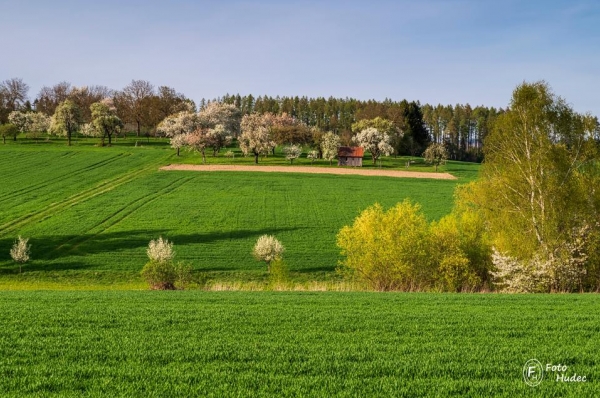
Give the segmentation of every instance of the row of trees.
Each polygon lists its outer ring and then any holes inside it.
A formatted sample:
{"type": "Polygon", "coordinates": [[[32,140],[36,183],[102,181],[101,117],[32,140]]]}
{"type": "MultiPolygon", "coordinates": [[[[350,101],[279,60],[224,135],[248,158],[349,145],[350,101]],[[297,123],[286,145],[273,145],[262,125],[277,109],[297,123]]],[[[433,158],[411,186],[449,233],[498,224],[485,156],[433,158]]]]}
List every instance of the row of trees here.
{"type": "Polygon", "coordinates": [[[150,82],[142,80],[134,80],[121,90],[116,91],[104,86],[93,86],[75,87],[67,82],[61,82],[53,86],[43,86],[32,104],[28,99],[29,86],[20,79],[14,78],[0,83],[0,123],[7,123],[10,113],[14,111],[21,111],[27,113],[34,111],[50,117],[54,115],[59,105],[67,100],[72,101],[81,111],[81,119],[83,124],[92,122],[91,105],[104,100],[110,98],[116,114],[124,123],[130,125],[139,137],[144,132],[153,131],[164,118],[179,111],[196,108],[195,103],[173,88],[166,86],[154,87],[150,82]]]}
{"type": "MultiPolygon", "coordinates": [[[[390,135],[394,153],[401,154],[420,155],[431,142],[445,144],[450,159],[477,160],[482,159],[482,144],[498,115],[502,114],[504,110],[480,106],[473,108],[469,105],[437,106],[404,100],[362,101],[351,98],[296,97],[242,96],[238,95],[226,95],[213,100],[202,99],[199,104],[199,111],[216,102],[234,106],[242,116],[256,113],[260,115],[271,114],[277,116],[285,115],[306,127],[334,133],[340,137],[342,144],[349,145],[356,130],[352,127],[358,122],[379,118],[390,122],[393,128],[383,132],[390,135]]],[[[9,114],[17,110],[27,113],[35,111],[47,116],[53,116],[59,104],[68,99],[74,102],[81,110],[82,123],[90,123],[92,118],[91,105],[111,97],[116,114],[128,130],[134,130],[137,135],[159,133],[159,124],[167,117],[182,111],[196,111],[196,104],[173,88],[166,86],[156,87],[146,80],[134,80],[121,90],[113,90],[103,86],[74,87],[69,82],[61,82],[53,86],[43,86],[32,103],[28,99],[29,87],[20,79],[13,78],[0,83],[0,123],[7,123],[9,114]]]]}
{"type": "MultiPolygon", "coordinates": [[[[229,145],[235,137],[243,153],[247,156],[253,156],[257,164],[260,157],[273,153],[277,145],[282,145],[287,159],[292,162],[301,155],[303,146],[310,146],[313,150],[309,152],[310,159],[322,158],[332,162],[337,155],[338,148],[342,143],[342,138],[332,132],[325,132],[316,127],[309,127],[297,119],[285,113],[278,115],[269,112],[261,114],[257,113],[242,115],[238,108],[231,104],[211,102],[198,112],[186,111],[177,113],[166,118],[159,124],[158,130],[171,139],[171,145],[179,155],[181,148],[187,147],[200,153],[205,163],[206,149],[212,149],[214,157],[224,146],[229,145]]],[[[394,152],[393,143],[403,138],[390,121],[379,118],[371,120],[363,120],[352,125],[354,133],[350,138],[350,143],[361,147],[370,152],[374,165],[381,156],[388,156],[394,152]]]]}
{"type": "MultiPolygon", "coordinates": [[[[446,144],[450,158],[460,160],[480,160],[482,156],[482,144],[498,115],[504,113],[503,109],[480,106],[473,108],[468,104],[451,106],[422,104],[418,102],[383,100],[385,101],[362,101],[351,98],[319,98],[297,97],[242,96],[238,95],[224,95],[216,100],[235,105],[243,114],[258,113],[287,114],[298,119],[308,126],[335,132],[347,141],[353,130],[352,126],[358,121],[379,118],[391,121],[403,138],[394,144],[396,153],[418,155],[432,142],[446,144]]],[[[200,104],[209,103],[203,99],[200,104]]]]}

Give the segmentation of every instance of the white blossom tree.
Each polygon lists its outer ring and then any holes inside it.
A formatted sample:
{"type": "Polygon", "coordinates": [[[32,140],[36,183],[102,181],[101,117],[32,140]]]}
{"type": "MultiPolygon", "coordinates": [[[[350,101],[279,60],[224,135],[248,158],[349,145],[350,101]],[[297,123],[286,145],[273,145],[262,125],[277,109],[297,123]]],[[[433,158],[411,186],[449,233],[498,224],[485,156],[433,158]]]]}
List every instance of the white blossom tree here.
{"type": "Polygon", "coordinates": [[[180,149],[185,147],[187,145],[189,132],[184,134],[178,134],[171,138],[170,141],[170,147],[177,150],[177,156],[180,156],[180,149]]]}
{"type": "Polygon", "coordinates": [[[261,115],[255,114],[244,115],[241,124],[241,135],[238,140],[241,149],[245,156],[253,153],[255,160],[255,164],[258,164],[258,158],[260,154],[267,155],[277,144],[274,142],[270,133],[270,128],[272,124],[272,115],[270,114],[261,115]]]}
{"type": "Polygon", "coordinates": [[[235,105],[216,102],[211,102],[201,109],[198,115],[202,125],[209,128],[214,128],[218,125],[221,125],[225,135],[235,137],[239,136],[242,116],[240,110],[235,105]]]}
{"type": "Polygon", "coordinates": [[[116,109],[112,106],[110,101],[103,101],[92,104],[90,108],[92,113],[92,124],[95,130],[101,133],[101,145],[104,146],[105,138],[108,137],[108,145],[111,146],[113,135],[118,133],[123,126],[123,122],[121,120],[116,114],[116,109]]]}
{"type": "Polygon", "coordinates": [[[290,163],[293,164],[293,161],[301,156],[302,152],[302,147],[299,145],[288,145],[290,146],[285,146],[283,149],[285,156],[287,160],[290,160],[290,163]]]}
{"type": "Polygon", "coordinates": [[[338,149],[340,145],[340,139],[337,135],[332,132],[328,132],[323,135],[321,139],[321,148],[324,159],[329,160],[331,166],[333,159],[335,159],[338,153],[338,149]]]}
{"type": "Polygon", "coordinates": [[[27,117],[27,113],[19,111],[12,111],[8,117],[8,121],[12,124],[18,128],[19,132],[24,133],[28,131],[30,122],[29,118],[27,117]]]}
{"type": "Polygon", "coordinates": [[[447,161],[448,155],[447,151],[444,145],[440,143],[432,143],[428,147],[423,154],[423,156],[426,162],[435,166],[435,171],[438,172],[438,166],[445,163],[447,161]]]}
{"type": "Polygon", "coordinates": [[[54,133],[59,135],[63,135],[67,137],[67,143],[70,147],[73,133],[78,130],[82,121],[81,110],[74,101],[67,99],[58,105],[52,118],[50,130],[54,133]]]}
{"type": "Polygon", "coordinates": [[[22,271],[22,264],[26,263],[30,258],[30,253],[31,245],[28,245],[28,238],[23,238],[19,235],[18,238],[14,243],[10,251],[11,258],[19,264],[19,273],[23,272],[22,271]]]}
{"type": "Polygon", "coordinates": [[[354,142],[365,150],[371,153],[373,164],[376,164],[377,160],[383,155],[388,156],[393,153],[393,148],[390,143],[390,136],[386,133],[381,132],[373,127],[369,127],[358,133],[353,139],[354,142]]]}
{"type": "Polygon", "coordinates": [[[231,134],[231,131],[226,129],[224,125],[218,124],[208,130],[209,141],[209,145],[213,151],[213,156],[216,156],[222,148],[226,146],[231,144],[233,138],[231,134]]]}
{"type": "Polygon", "coordinates": [[[204,128],[200,128],[190,133],[185,134],[186,142],[190,149],[199,152],[202,156],[202,160],[203,164],[206,163],[206,157],[205,153],[206,149],[210,146],[211,142],[211,138],[209,134],[209,129],[204,128]]]}
{"type": "Polygon", "coordinates": [[[158,239],[150,241],[147,250],[147,255],[151,261],[160,262],[165,262],[172,261],[175,255],[173,248],[173,243],[160,237],[158,239]]]}
{"type": "Polygon", "coordinates": [[[30,133],[36,139],[40,133],[46,132],[50,129],[51,119],[43,113],[37,112],[28,112],[14,111],[9,114],[9,122],[17,127],[21,133],[30,133]]]}
{"type": "Polygon", "coordinates": [[[158,131],[171,139],[172,148],[177,149],[177,156],[179,156],[181,146],[173,145],[173,139],[177,136],[191,133],[201,127],[200,119],[197,113],[190,110],[186,110],[169,116],[159,123],[157,127],[158,131]]]}
{"type": "Polygon", "coordinates": [[[317,150],[312,150],[307,153],[307,158],[311,160],[311,165],[313,164],[316,159],[318,159],[318,156],[319,154],[317,150]]]}
{"type": "Polygon", "coordinates": [[[29,126],[28,130],[32,137],[37,139],[41,133],[45,133],[49,131],[51,124],[51,118],[44,114],[40,112],[31,112],[27,114],[29,121],[29,126]]]}
{"type": "Polygon", "coordinates": [[[253,250],[253,255],[258,261],[262,261],[266,262],[268,272],[270,272],[270,265],[272,261],[281,259],[283,253],[285,249],[281,242],[273,236],[269,235],[263,235],[258,238],[253,250]]]}

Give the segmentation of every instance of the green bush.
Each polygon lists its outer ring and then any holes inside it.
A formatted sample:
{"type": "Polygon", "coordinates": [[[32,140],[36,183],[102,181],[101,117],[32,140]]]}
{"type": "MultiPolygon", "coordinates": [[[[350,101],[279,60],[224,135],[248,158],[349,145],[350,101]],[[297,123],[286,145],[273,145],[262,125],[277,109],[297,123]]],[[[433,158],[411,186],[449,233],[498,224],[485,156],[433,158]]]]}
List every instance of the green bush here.
{"type": "Polygon", "coordinates": [[[287,282],[289,275],[287,266],[283,260],[279,258],[280,259],[273,260],[270,264],[269,280],[271,284],[281,284],[287,282]]]}
{"type": "Polygon", "coordinates": [[[152,290],[167,290],[184,289],[191,279],[191,266],[181,263],[175,264],[171,261],[156,261],[152,260],[144,266],[141,272],[142,276],[149,285],[152,290]]]}

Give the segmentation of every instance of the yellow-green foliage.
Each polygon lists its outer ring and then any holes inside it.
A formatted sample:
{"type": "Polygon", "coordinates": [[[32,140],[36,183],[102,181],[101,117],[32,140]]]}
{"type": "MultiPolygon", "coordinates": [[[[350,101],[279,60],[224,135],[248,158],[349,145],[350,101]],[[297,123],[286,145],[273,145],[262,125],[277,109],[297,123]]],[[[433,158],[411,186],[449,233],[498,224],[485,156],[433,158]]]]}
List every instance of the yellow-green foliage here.
{"type": "Polygon", "coordinates": [[[424,285],[430,284],[428,278],[430,274],[431,261],[428,255],[428,227],[426,219],[420,211],[420,206],[407,200],[386,211],[378,204],[369,207],[356,218],[352,226],[344,226],[337,236],[337,243],[346,257],[342,264],[341,271],[367,283],[372,288],[378,290],[402,290],[417,289],[424,285]]]}
{"type": "Polygon", "coordinates": [[[354,279],[364,282],[370,288],[377,290],[433,290],[456,291],[472,290],[480,288],[487,279],[487,266],[490,262],[490,249],[483,231],[483,225],[477,213],[456,211],[437,222],[428,224],[418,205],[405,201],[386,211],[378,204],[365,209],[355,220],[353,225],[344,227],[337,236],[337,243],[345,257],[339,269],[342,273],[354,279]]]}
{"type": "Polygon", "coordinates": [[[477,212],[461,212],[456,210],[437,222],[433,222],[430,227],[431,254],[437,267],[437,273],[438,287],[447,291],[454,291],[473,290],[479,288],[488,279],[487,270],[490,264],[491,250],[484,230],[482,220],[477,212]]]}

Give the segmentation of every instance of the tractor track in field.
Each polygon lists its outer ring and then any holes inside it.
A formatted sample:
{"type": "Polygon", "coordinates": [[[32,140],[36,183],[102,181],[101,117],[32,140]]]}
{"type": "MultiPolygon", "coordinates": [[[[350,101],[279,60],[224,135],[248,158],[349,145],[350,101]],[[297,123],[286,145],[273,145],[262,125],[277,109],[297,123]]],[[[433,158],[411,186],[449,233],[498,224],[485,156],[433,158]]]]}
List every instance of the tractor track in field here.
{"type": "Polygon", "coordinates": [[[31,192],[48,186],[52,184],[57,181],[65,179],[65,177],[69,177],[78,176],[82,174],[106,165],[123,158],[119,155],[92,164],[85,167],[73,173],[69,174],[64,174],[27,187],[9,192],[0,196],[0,200],[14,199],[31,192]]]}
{"type": "Polygon", "coordinates": [[[448,173],[417,172],[400,170],[348,168],[330,168],[307,166],[259,166],[237,165],[200,165],[178,164],[172,164],[160,168],[160,170],[195,171],[204,171],[211,172],[220,171],[265,172],[296,173],[323,174],[346,175],[376,176],[380,176],[400,178],[412,178],[433,179],[456,180],[456,177],[448,173]]]}
{"type": "Polygon", "coordinates": [[[150,204],[163,195],[173,192],[190,181],[193,177],[181,177],[159,190],[148,196],[143,196],[130,203],[108,216],[88,230],[87,233],[94,233],[90,236],[76,237],[64,242],[52,251],[56,252],[68,245],[72,245],[69,251],[74,251],[81,245],[91,240],[122,221],[138,210],[150,204]],[[101,229],[97,232],[92,232],[99,229],[101,229]]]}
{"type": "Polygon", "coordinates": [[[103,181],[93,187],[80,192],[65,199],[60,202],[56,202],[49,205],[42,211],[33,211],[1,225],[0,226],[0,234],[1,236],[31,223],[41,221],[50,217],[58,212],[72,207],[84,201],[112,190],[119,186],[131,181],[137,177],[147,172],[155,170],[156,165],[152,164],[143,168],[135,170],[115,178],[103,181]]]}

